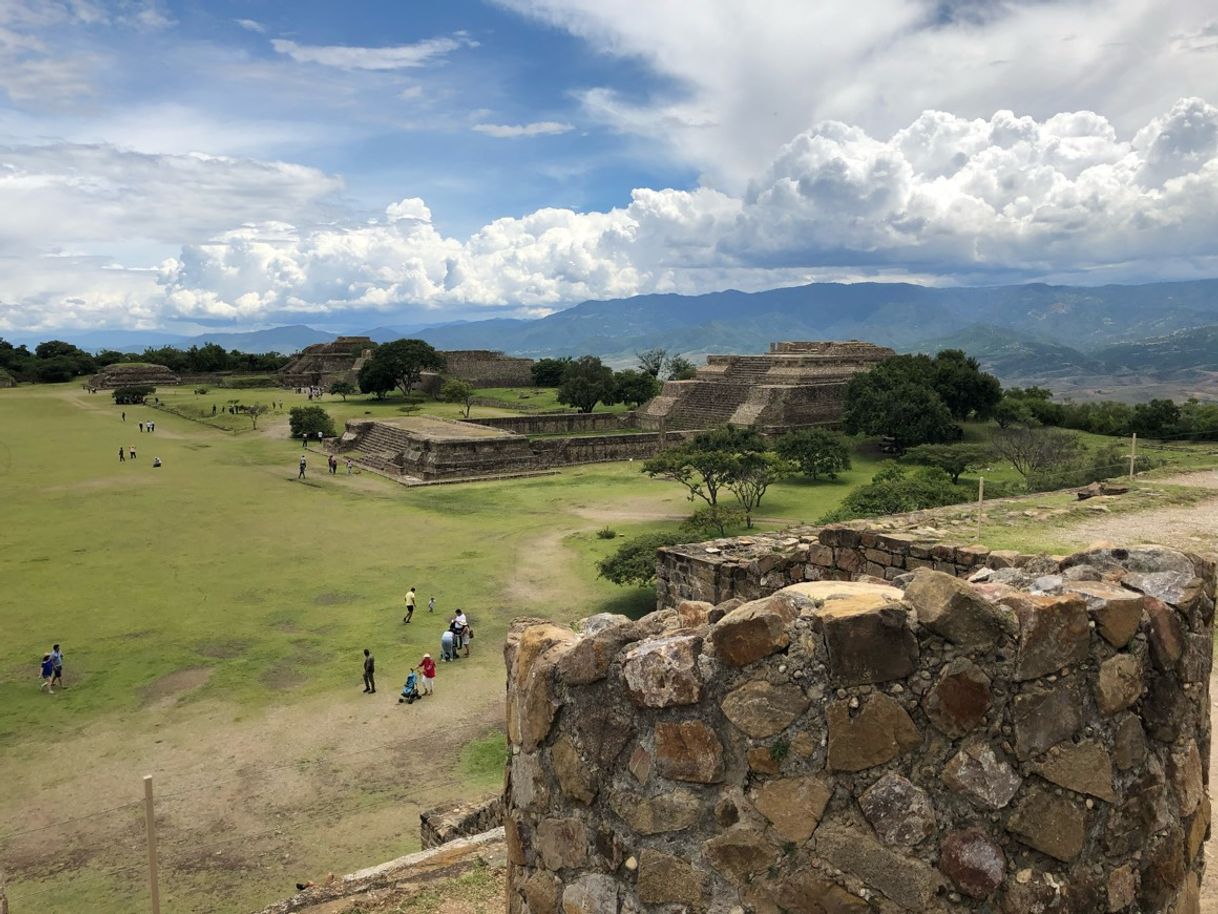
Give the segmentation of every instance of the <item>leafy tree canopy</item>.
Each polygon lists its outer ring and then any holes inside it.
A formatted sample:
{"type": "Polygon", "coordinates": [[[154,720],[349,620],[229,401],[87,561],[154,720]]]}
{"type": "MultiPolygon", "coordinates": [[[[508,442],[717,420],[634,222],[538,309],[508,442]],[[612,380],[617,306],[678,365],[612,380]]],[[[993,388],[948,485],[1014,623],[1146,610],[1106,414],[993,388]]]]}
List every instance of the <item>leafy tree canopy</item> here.
{"type": "Polygon", "coordinates": [[[319,431],[326,437],[334,437],[336,433],[332,418],[321,406],[309,406],[293,407],[289,413],[289,422],[292,437],[315,437],[319,431]]]}
{"type": "Polygon", "coordinates": [[[557,396],[558,403],[574,407],[582,413],[591,413],[599,401],[610,406],[616,401],[616,385],[613,371],[602,363],[598,357],[587,355],[571,362],[564,370],[557,396]]]}
{"type": "Polygon", "coordinates": [[[786,433],[775,442],[775,450],[781,456],[794,462],[803,476],[816,480],[822,477],[836,478],[839,473],[850,469],[851,463],[849,449],[841,436],[823,429],[809,428],[786,433]]]}
{"type": "Polygon", "coordinates": [[[993,451],[986,446],[962,444],[952,445],[939,445],[928,444],[917,446],[906,451],[903,458],[911,463],[934,467],[942,470],[948,474],[953,484],[958,483],[960,475],[969,469],[983,465],[993,457],[993,451]]]}
{"type": "Polygon", "coordinates": [[[620,402],[632,407],[637,407],[651,399],[659,393],[661,386],[655,376],[648,371],[628,369],[615,373],[614,380],[615,387],[614,396],[615,402],[620,402]]]}
{"type": "Polygon", "coordinates": [[[446,364],[444,356],[423,340],[413,339],[400,339],[377,347],[363,367],[375,366],[369,372],[379,378],[392,379],[392,386],[400,389],[404,395],[409,394],[414,385],[419,381],[424,371],[440,371],[446,364]]]}
{"type": "Polygon", "coordinates": [[[472,384],[460,379],[452,378],[446,381],[440,390],[440,399],[445,402],[463,404],[465,417],[469,417],[472,401],[475,395],[475,389],[472,384]]]}
{"type": "Polygon", "coordinates": [[[573,360],[569,356],[559,358],[545,358],[537,360],[531,368],[532,377],[534,384],[540,387],[558,387],[562,382],[564,372],[573,360]]]}

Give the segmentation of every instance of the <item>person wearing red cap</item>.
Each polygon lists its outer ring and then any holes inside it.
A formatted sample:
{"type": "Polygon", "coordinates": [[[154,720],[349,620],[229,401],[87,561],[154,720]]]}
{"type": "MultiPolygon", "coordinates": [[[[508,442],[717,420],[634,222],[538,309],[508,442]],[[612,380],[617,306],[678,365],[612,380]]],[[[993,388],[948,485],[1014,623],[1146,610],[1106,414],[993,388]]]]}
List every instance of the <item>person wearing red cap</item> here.
{"type": "Polygon", "coordinates": [[[422,658],[419,665],[422,683],[421,690],[421,695],[429,695],[433,694],[434,681],[436,674],[436,667],[431,655],[425,653],[422,658]]]}

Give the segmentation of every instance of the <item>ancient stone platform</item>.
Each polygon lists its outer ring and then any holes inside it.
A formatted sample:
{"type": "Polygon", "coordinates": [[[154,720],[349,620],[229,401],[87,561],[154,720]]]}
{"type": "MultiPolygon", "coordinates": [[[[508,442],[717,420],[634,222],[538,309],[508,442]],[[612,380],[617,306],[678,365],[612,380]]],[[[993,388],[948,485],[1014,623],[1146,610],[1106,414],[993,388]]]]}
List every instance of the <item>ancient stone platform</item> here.
{"type": "Polygon", "coordinates": [[[1097,549],[1065,557],[1032,556],[1020,567],[973,564],[974,583],[925,563],[888,583],[826,580],[802,583],[752,601],[684,602],[637,620],[605,615],[585,619],[580,632],[528,619],[514,625],[506,645],[510,758],[505,816],[511,914],[615,914],[648,910],[820,914],[975,911],[1008,914],[1087,912],[1196,912],[1211,812],[1206,769],[1210,748],[1208,685],[1213,645],[1214,559],[1148,546],[1097,549]]]}
{"type": "Polygon", "coordinates": [[[98,389],[116,389],[124,387],[145,385],[160,386],[173,386],[181,383],[180,377],[164,365],[145,363],[114,363],[102,368],[89,382],[90,387],[98,389]]]}
{"type": "Polygon", "coordinates": [[[280,384],[286,387],[328,386],[338,380],[356,384],[359,370],[369,357],[376,344],[369,336],[340,336],[334,342],[312,345],[305,348],[279,371],[280,384]]]}
{"type": "Polygon", "coordinates": [[[639,411],[640,425],[646,429],[703,429],[723,423],[774,431],[786,428],[834,422],[840,419],[845,385],[852,376],[896,354],[891,349],[855,340],[840,342],[773,342],[767,355],[711,355],[692,380],[665,382],[660,394],[639,411]]]}

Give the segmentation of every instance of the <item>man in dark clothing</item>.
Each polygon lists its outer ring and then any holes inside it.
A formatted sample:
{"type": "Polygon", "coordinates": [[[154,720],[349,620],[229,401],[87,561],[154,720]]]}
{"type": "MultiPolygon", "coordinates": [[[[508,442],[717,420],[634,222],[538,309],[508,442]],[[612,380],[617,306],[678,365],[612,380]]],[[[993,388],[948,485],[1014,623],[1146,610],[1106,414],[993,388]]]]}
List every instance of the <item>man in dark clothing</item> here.
{"type": "Polygon", "coordinates": [[[118,449],[118,454],[120,462],[125,462],[125,454],[124,447],[120,446],[118,449]]]}
{"type": "Polygon", "coordinates": [[[364,649],[363,677],[365,686],[364,693],[375,693],[375,683],[374,679],[375,665],[375,661],[373,656],[368,649],[364,649]]]}
{"type": "Polygon", "coordinates": [[[299,463],[298,479],[306,479],[306,470],[307,462],[305,457],[301,456],[299,463]]]}

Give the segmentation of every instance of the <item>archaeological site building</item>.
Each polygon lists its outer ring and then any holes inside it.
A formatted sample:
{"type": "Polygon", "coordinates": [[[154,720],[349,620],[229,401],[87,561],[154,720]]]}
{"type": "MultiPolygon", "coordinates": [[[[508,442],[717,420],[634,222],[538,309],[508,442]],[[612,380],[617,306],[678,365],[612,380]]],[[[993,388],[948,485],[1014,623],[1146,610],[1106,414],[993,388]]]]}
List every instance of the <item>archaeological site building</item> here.
{"type": "Polygon", "coordinates": [[[370,356],[376,345],[368,336],[341,336],[332,342],[308,346],[280,370],[280,383],[286,387],[328,386],[341,380],[355,385],[359,370],[370,356]]]}
{"type": "Polygon", "coordinates": [[[639,421],[643,429],[702,429],[725,423],[767,430],[834,422],[840,419],[845,386],[851,377],[896,354],[891,349],[856,340],[840,342],[773,342],[765,355],[711,355],[693,380],[665,382],[661,394],[640,410],[639,421]]]}

